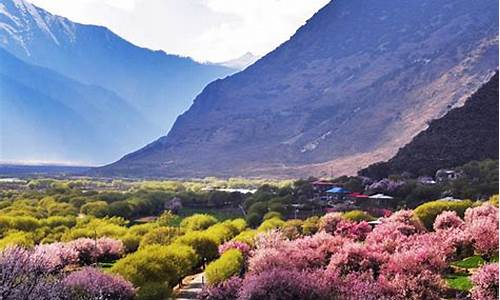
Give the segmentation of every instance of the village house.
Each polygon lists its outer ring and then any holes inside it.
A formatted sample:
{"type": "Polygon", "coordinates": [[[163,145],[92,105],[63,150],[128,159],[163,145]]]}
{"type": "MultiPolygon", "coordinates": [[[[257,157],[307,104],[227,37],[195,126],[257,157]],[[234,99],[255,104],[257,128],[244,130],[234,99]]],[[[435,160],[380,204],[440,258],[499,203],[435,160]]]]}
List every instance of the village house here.
{"type": "Polygon", "coordinates": [[[439,169],[436,173],[435,177],[435,181],[438,182],[442,182],[451,181],[461,177],[462,173],[454,170],[446,169],[439,169]]]}

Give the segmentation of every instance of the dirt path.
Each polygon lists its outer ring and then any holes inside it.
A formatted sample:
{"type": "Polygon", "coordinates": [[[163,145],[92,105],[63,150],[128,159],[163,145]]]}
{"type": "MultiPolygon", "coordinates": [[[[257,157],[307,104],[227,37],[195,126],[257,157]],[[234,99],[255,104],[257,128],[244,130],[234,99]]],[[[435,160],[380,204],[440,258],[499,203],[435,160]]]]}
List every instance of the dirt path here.
{"type": "Polygon", "coordinates": [[[185,278],[187,279],[185,285],[181,288],[175,291],[175,295],[172,299],[183,300],[195,300],[201,291],[203,286],[203,273],[199,273],[192,276],[189,277],[191,278],[185,278]]]}

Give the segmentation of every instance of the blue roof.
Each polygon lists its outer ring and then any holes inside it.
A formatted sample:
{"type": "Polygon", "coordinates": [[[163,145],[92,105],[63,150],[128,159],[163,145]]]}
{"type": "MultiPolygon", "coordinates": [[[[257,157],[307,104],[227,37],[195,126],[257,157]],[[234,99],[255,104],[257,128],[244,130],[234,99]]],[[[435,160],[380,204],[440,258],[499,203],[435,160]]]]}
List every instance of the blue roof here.
{"type": "Polygon", "coordinates": [[[334,187],[326,191],[328,193],[349,193],[349,191],[343,188],[339,187],[334,187]]]}

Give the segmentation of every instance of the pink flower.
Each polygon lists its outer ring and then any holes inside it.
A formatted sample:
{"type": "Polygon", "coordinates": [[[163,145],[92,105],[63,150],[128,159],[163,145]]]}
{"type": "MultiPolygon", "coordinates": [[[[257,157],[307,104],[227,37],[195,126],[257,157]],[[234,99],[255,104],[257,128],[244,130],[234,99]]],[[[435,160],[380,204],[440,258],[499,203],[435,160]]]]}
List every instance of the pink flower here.
{"type": "Polygon", "coordinates": [[[55,271],[55,270],[64,268],[65,266],[78,263],[79,254],[74,248],[67,244],[63,243],[54,243],[50,244],[46,244],[38,245],[34,248],[33,256],[43,257],[48,269],[55,271]]]}
{"type": "Polygon", "coordinates": [[[250,253],[250,249],[251,250],[249,245],[245,243],[237,241],[229,241],[219,246],[218,251],[220,256],[221,255],[231,249],[236,249],[240,250],[245,257],[248,257],[250,253]]]}
{"type": "Polygon", "coordinates": [[[85,265],[91,264],[98,261],[106,261],[120,258],[124,251],[124,247],[121,241],[105,237],[102,237],[96,240],[88,238],[80,238],[67,243],[67,245],[73,249],[78,253],[78,259],[80,264],[85,265]]]}
{"type": "Polygon", "coordinates": [[[319,283],[323,282],[315,273],[303,272],[295,270],[289,270],[280,268],[276,268],[271,270],[257,274],[250,274],[244,279],[242,287],[239,294],[239,300],[281,299],[321,300],[322,299],[327,299],[323,292],[323,286],[319,283]]]}
{"type": "Polygon", "coordinates": [[[344,245],[341,250],[333,255],[328,266],[328,271],[335,272],[341,276],[345,276],[352,274],[369,273],[375,279],[377,279],[383,264],[387,261],[388,257],[387,255],[379,252],[359,243],[350,242],[345,244],[344,245]]]}
{"type": "Polygon", "coordinates": [[[10,247],[0,252],[0,299],[38,299],[42,300],[55,299],[61,299],[64,293],[64,289],[58,280],[61,276],[61,269],[53,269],[53,263],[50,258],[40,254],[34,255],[33,251],[18,247],[10,247]]]}
{"type": "Polygon", "coordinates": [[[284,245],[286,239],[283,235],[279,230],[270,230],[263,233],[257,235],[255,239],[255,249],[272,248],[279,248],[283,245],[284,245]]]}
{"type": "Polygon", "coordinates": [[[386,217],[385,221],[402,223],[411,226],[415,229],[415,232],[421,232],[426,231],[424,226],[420,221],[414,214],[412,210],[401,210],[396,212],[387,218],[386,217]]]}
{"type": "Polygon", "coordinates": [[[489,203],[484,203],[480,206],[467,209],[465,213],[464,219],[466,223],[471,223],[478,219],[483,218],[490,218],[498,221],[499,216],[498,213],[499,213],[498,208],[494,206],[489,203]]]}
{"type": "Polygon", "coordinates": [[[485,255],[491,255],[498,252],[499,237],[499,230],[498,225],[499,221],[498,212],[498,208],[488,203],[484,203],[482,206],[466,209],[464,220],[465,220],[465,229],[472,239],[475,250],[480,254],[485,255]]]}
{"type": "Polygon", "coordinates": [[[63,285],[70,289],[70,294],[72,294],[76,297],[82,297],[86,299],[121,300],[132,300],[135,294],[135,290],[132,284],[119,276],[106,274],[94,268],[86,267],[79,271],[74,272],[68,275],[63,281],[63,285]]]}
{"type": "Polygon", "coordinates": [[[340,249],[349,240],[338,236],[333,236],[324,232],[321,232],[314,235],[291,241],[281,241],[278,248],[273,248],[269,247],[256,249],[248,261],[250,271],[256,273],[263,272],[275,268],[282,268],[303,270],[308,269],[324,267],[328,264],[330,257],[340,249]]]}
{"type": "Polygon", "coordinates": [[[79,259],[79,263],[83,265],[88,265],[97,262],[98,258],[102,255],[101,251],[97,243],[97,241],[89,238],[79,238],[68,243],[68,245],[74,249],[78,254],[79,259]]]}
{"type": "Polygon", "coordinates": [[[474,274],[470,277],[474,286],[471,291],[472,299],[477,300],[494,300],[498,299],[499,285],[499,264],[487,264],[482,267],[474,274]]]}
{"type": "Polygon", "coordinates": [[[237,300],[238,298],[239,290],[242,284],[242,279],[238,277],[232,277],[227,280],[221,283],[214,286],[206,285],[197,299],[204,300],[237,300]]]}
{"type": "Polygon", "coordinates": [[[440,299],[444,288],[444,284],[440,275],[428,270],[423,270],[416,273],[397,273],[393,276],[387,279],[393,289],[395,294],[390,299],[394,300],[417,299],[436,300],[440,299]]]}
{"type": "Polygon", "coordinates": [[[463,228],[465,223],[464,222],[457,214],[455,211],[445,211],[436,217],[436,218],[434,222],[433,227],[435,231],[442,230],[444,230],[454,228],[463,228]]]}
{"type": "Polygon", "coordinates": [[[106,237],[102,237],[97,240],[97,244],[99,249],[100,257],[98,258],[105,260],[111,260],[120,258],[123,254],[124,252],[124,248],[123,243],[122,241],[106,237]]]}
{"type": "Polygon", "coordinates": [[[371,226],[365,221],[359,222],[360,223],[345,221],[343,220],[337,224],[337,227],[335,231],[335,235],[339,235],[348,238],[358,241],[364,241],[368,235],[372,230],[371,226]]]}
{"type": "Polygon", "coordinates": [[[335,212],[333,213],[328,213],[321,217],[319,221],[319,229],[320,231],[324,231],[328,233],[334,233],[336,229],[338,224],[344,220],[341,213],[335,212]]]}

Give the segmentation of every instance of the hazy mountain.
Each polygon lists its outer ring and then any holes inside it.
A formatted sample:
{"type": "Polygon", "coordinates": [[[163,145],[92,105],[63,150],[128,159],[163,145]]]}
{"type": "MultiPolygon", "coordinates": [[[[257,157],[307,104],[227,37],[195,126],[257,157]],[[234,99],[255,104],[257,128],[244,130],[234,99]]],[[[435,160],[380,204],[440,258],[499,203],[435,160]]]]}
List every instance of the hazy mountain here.
{"type": "Polygon", "coordinates": [[[59,161],[66,161],[86,163],[102,163],[119,158],[122,154],[142,145],[144,140],[144,133],[154,127],[133,107],[114,93],[97,86],[85,85],[45,68],[27,64],[0,48],[0,156],[2,160],[59,161]]]}
{"type": "Polygon", "coordinates": [[[325,172],[337,174],[352,174],[374,162],[389,159],[418,133],[427,127],[427,122],[442,116],[451,108],[461,106],[469,96],[493,75],[498,65],[498,0],[473,1],[459,0],[403,0],[399,1],[335,0],[316,13],[291,39],[243,71],[223,80],[216,80],[207,86],[188,111],[179,117],[168,135],[111,165],[97,170],[100,174],[120,174],[142,176],[269,175],[305,176],[325,172]]]}
{"type": "Polygon", "coordinates": [[[249,52],[246,53],[240,57],[220,63],[218,64],[220,65],[235,69],[242,70],[244,69],[255,62],[260,58],[256,56],[249,52]]]}
{"type": "Polygon", "coordinates": [[[419,133],[411,142],[400,149],[395,157],[386,162],[374,164],[360,171],[361,175],[377,178],[383,178],[393,174],[400,174],[404,172],[409,172],[415,175],[434,175],[438,169],[459,166],[474,160],[478,161],[488,159],[498,159],[499,155],[499,80],[498,73],[485,84],[467,100],[464,106],[451,110],[442,118],[432,121],[427,129],[419,133]]]}
{"type": "Polygon", "coordinates": [[[200,64],[190,59],[166,54],[161,51],[153,51],[135,46],[115,34],[106,28],[100,26],[84,25],[72,22],[65,18],[53,15],[22,0],[0,0],[0,46],[29,63],[52,69],[66,76],[86,84],[95,84],[114,92],[136,108],[156,126],[144,132],[145,141],[166,132],[179,114],[188,108],[194,98],[208,82],[235,71],[222,66],[200,64]]]}

